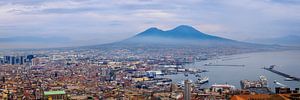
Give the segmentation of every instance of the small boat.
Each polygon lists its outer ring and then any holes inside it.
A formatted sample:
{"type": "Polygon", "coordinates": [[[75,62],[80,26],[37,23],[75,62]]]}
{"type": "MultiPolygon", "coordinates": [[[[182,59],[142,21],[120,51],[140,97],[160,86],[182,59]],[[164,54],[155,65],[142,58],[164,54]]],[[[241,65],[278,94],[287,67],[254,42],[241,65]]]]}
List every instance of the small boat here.
{"type": "Polygon", "coordinates": [[[184,77],[185,75],[187,78],[188,74],[189,73],[184,73],[184,77]]]}
{"type": "Polygon", "coordinates": [[[208,70],[202,70],[202,72],[208,72],[208,70]]]}
{"type": "Polygon", "coordinates": [[[279,86],[283,87],[287,87],[287,85],[281,83],[275,80],[274,79],[274,83],[279,86]]]}
{"type": "Polygon", "coordinates": [[[285,78],[284,81],[295,81],[291,78],[285,78]]]}
{"type": "Polygon", "coordinates": [[[266,77],[266,76],[261,75],[259,76],[260,82],[262,82],[263,85],[268,87],[268,81],[266,77]]]}
{"type": "Polygon", "coordinates": [[[259,80],[264,81],[268,81],[266,77],[262,75],[258,77],[261,79],[259,80]]]}
{"type": "Polygon", "coordinates": [[[209,80],[209,78],[207,77],[200,77],[202,78],[197,78],[199,79],[195,82],[198,84],[203,84],[208,82],[209,80]]]}
{"type": "Polygon", "coordinates": [[[195,74],[195,77],[201,77],[201,75],[199,74],[195,74]]]}

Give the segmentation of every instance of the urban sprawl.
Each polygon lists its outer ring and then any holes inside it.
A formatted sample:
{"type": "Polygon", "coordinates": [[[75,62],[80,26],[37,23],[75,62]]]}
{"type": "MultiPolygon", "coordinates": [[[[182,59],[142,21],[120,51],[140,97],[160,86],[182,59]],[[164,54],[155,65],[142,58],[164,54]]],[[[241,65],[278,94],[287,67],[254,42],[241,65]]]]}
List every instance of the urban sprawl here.
{"type": "Polygon", "coordinates": [[[300,100],[299,88],[293,89],[284,86],[273,89],[269,88],[267,77],[263,76],[258,76],[257,80],[241,80],[241,89],[236,86],[225,83],[219,83],[206,87],[201,87],[209,81],[209,77],[204,77],[199,74],[203,73],[207,73],[209,70],[198,68],[199,69],[186,68],[185,65],[190,63],[212,59],[221,56],[243,53],[252,52],[250,51],[231,48],[213,49],[215,48],[199,48],[195,49],[181,48],[162,48],[158,49],[152,48],[123,48],[107,49],[54,49],[2,51],[0,54],[0,100],[108,100],[197,100],[213,100],[217,99],[248,100],[287,100],[291,99],[296,100],[300,100]],[[200,78],[197,80],[182,80],[182,82],[175,82],[171,79],[164,77],[166,75],[174,75],[172,74],[193,75],[200,78]]]}

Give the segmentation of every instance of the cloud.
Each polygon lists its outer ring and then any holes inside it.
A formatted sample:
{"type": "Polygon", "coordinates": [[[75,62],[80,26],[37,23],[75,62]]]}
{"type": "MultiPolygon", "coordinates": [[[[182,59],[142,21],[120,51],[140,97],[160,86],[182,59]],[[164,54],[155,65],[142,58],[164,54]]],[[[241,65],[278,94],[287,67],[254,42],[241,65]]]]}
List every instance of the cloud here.
{"type": "Polygon", "coordinates": [[[246,40],[250,38],[257,38],[264,37],[264,38],[288,35],[296,35],[300,33],[300,10],[300,0],[183,0],[98,0],[14,0],[0,0],[0,37],[27,36],[46,36],[50,37],[57,36],[67,37],[75,41],[79,44],[83,41],[88,41],[81,44],[96,44],[117,41],[134,35],[150,27],[158,27],[164,29],[170,29],[182,24],[192,25],[204,32],[211,34],[239,40],[246,40]]]}
{"type": "Polygon", "coordinates": [[[174,17],[174,14],[166,12],[159,10],[140,10],[136,11],[133,15],[134,16],[144,18],[153,18],[157,19],[155,18],[161,19],[165,19],[174,17]]]}

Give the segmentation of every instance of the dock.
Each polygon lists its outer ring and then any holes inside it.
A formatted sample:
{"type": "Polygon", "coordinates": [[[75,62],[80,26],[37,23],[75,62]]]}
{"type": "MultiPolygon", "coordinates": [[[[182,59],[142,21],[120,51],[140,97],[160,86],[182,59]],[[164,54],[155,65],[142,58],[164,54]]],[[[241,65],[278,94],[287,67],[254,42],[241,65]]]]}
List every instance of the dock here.
{"type": "Polygon", "coordinates": [[[204,66],[211,66],[224,67],[245,67],[245,65],[241,65],[227,64],[204,64],[204,66]]]}
{"type": "Polygon", "coordinates": [[[284,77],[289,78],[295,81],[300,81],[300,78],[292,76],[282,72],[278,71],[273,68],[276,66],[273,65],[268,68],[264,67],[263,69],[267,70],[276,74],[280,75],[284,77]]]}

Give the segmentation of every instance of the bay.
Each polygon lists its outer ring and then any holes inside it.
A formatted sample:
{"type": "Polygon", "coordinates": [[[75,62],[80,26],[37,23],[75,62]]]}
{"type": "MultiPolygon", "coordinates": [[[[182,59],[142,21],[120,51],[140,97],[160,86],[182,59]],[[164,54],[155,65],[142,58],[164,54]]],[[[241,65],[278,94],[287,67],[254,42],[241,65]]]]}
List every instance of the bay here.
{"type": "MultiPolygon", "coordinates": [[[[268,80],[268,84],[270,88],[274,89],[274,88],[279,86],[274,83],[275,80],[286,85],[291,88],[300,88],[300,82],[294,81],[284,81],[285,77],[276,74],[266,70],[262,69],[264,67],[268,67],[272,65],[276,65],[277,66],[273,69],[286,73],[295,77],[300,77],[300,50],[292,50],[288,51],[284,51],[262,52],[242,54],[227,56],[218,57],[218,59],[209,60],[201,61],[185,65],[186,68],[190,68],[203,69],[207,70],[210,72],[201,73],[200,76],[209,76],[209,82],[202,87],[209,87],[213,84],[230,84],[240,88],[240,81],[245,79],[250,80],[259,80],[259,76],[262,75],[266,76],[268,80]],[[227,66],[205,66],[205,64],[218,65],[229,65],[227,66]],[[229,66],[231,65],[245,65],[243,66],[229,66]]],[[[165,75],[164,77],[172,79],[174,83],[180,82],[186,79],[189,79],[196,82],[197,78],[194,74],[189,74],[187,77],[182,74],[176,74],[174,75],[165,75]]]]}

